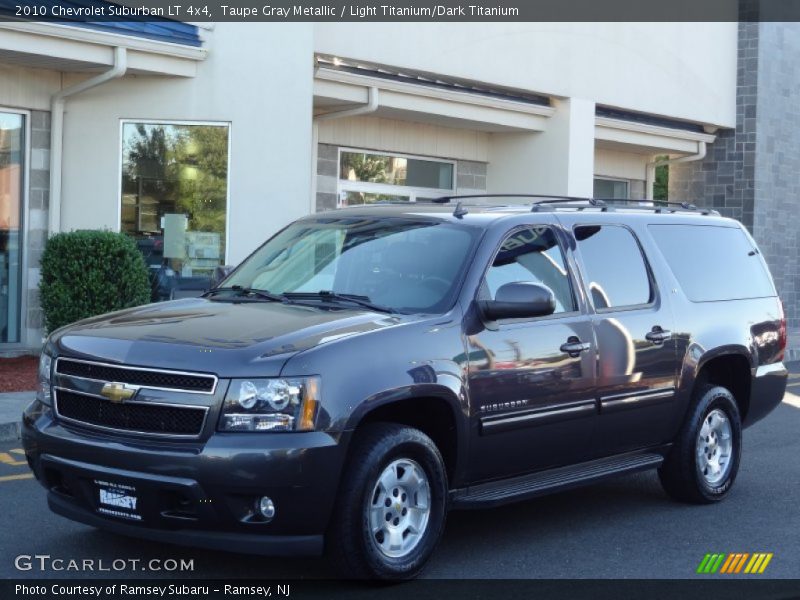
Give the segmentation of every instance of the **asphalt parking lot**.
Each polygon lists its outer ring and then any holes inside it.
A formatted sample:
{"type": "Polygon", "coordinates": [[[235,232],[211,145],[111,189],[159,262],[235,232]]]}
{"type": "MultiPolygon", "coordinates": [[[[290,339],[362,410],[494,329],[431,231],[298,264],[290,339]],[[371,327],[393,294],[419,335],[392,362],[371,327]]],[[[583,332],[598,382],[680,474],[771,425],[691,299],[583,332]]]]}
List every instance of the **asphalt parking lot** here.
{"type": "MultiPolygon", "coordinates": [[[[797,578],[800,573],[800,402],[800,365],[795,364],[787,398],[769,417],[745,432],[742,466],[733,492],[724,502],[711,506],[676,505],[662,492],[655,472],[630,476],[590,487],[490,510],[451,513],[442,544],[423,576],[430,578],[666,578],[727,577],[721,574],[700,576],[694,572],[706,553],[774,553],[768,567],[758,578],[797,578]]],[[[279,578],[329,578],[335,576],[323,559],[287,560],[183,548],[115,536],[53,515],[47,508],[44,490],[31,477],[17,443],[0,443],[0,578],[126,577],[279,578]],[[64,559],[102,559],[106,565],[115,559],[138,559],[141,565],[120,572],[68,572],[53,570],[16,570],[15,556],[41,554],[64,559]],[[155,558],[192,561],[192,571],[148,571],[142,565],[155,558]]]]}

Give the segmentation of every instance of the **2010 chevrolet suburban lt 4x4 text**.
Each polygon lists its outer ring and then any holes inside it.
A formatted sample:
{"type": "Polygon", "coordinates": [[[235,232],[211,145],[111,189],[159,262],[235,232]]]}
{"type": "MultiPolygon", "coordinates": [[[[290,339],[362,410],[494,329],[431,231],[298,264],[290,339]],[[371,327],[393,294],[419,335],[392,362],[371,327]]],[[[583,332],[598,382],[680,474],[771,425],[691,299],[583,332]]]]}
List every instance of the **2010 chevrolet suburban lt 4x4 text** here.
{"type": "Polygon", "coordinates": [[[787,332],[782,307],[763,259],[750,235],[736,222],[688,205],[653,207],[554,198],[523,206],[468,205],[457,202],[369,205],[316,214],[293,223],[275,235],[203,297],[148,305],[85,320],[51,333],[41,354],[39,395],[23,416],[23,443],[31,467],[48,493],[49,508],[65,517],[127,535],[193,545],[276,555],[329,554],[349,576],[387,579],[412,578],[422,569],[441,537],[448,509],[488,507],[640,470],[657,469],[667,494],[679,500],[698,503],[718,502],[730,491],[741,461],[742,429],[765,417],[782,400],[788,375],[783,360],[787,332]]]}

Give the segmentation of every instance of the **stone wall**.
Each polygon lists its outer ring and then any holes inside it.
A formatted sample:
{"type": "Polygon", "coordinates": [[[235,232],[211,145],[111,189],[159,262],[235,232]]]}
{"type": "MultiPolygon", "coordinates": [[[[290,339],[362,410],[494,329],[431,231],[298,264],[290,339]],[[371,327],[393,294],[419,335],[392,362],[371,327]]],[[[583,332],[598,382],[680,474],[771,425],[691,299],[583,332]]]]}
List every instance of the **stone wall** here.
{"type": "Polygon", "coordinates": [[[737,114],[735,130],[718,130],[716,141],[707,147],[707,156],[701,161],[671,165],[669,173],[669,199],[675,201],[688,201],[701,206],[713,207],[723,215],[739,220],[752,230],[753,225],[755,190],[756,112],[758,83],[759,23],[739,23],[739,36],[737,83],[737,114]]]}
{"type": "Polygon", "coordinates": [[[753,224],[753,234],[770,266],[774,279],[785,305],[790,329],[800,328],[800,191],[800,61],[800,23],[760,23],[758,67],[758,95],[756,115],[755,186],[755,208],[753,224]]]}

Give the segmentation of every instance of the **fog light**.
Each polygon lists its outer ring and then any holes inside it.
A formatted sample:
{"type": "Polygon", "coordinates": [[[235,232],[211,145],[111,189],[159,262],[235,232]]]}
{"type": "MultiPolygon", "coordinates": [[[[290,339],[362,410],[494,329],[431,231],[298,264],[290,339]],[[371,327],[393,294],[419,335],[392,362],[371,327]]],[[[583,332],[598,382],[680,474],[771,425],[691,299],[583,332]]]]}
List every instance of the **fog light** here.
{"type": "Polygon", "coordinates": [[[257,509],[260,515],[267,520],[271,520],[275,515],[276,510],[273,501],[267,496],[263,496],[258,500],[257,505],[257,509]]]}

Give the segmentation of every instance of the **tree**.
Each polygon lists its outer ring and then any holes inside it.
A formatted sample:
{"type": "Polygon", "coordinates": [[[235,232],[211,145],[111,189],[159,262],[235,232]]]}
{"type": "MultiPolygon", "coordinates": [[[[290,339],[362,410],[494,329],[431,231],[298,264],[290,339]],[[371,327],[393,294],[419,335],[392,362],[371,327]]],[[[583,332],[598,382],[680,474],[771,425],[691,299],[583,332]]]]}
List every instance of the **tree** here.
{"type": "MultiPolygon", "coordinates": [[[[656,201],[668,201],[669,173],[669,165],[660,165],[655,167],[655,176],[653,190],[653,199],[656,201]]],[[[656,161],[666,160],[670,157],[666,155],[662,155],[655,158],[656,161]]]]}
{"type": "Polygon", "coordinates": [[[177,212],[187,214],[189,230],[224,233],[226,211],[228,156],[228,131],[226,127],[197,125],[161,125],[137,124],[133,133],[126,141],[123,183],[125,193],[137,196],[140,205],[145,195],[151,196],[159,203],[161,212],[177,212]]]}

